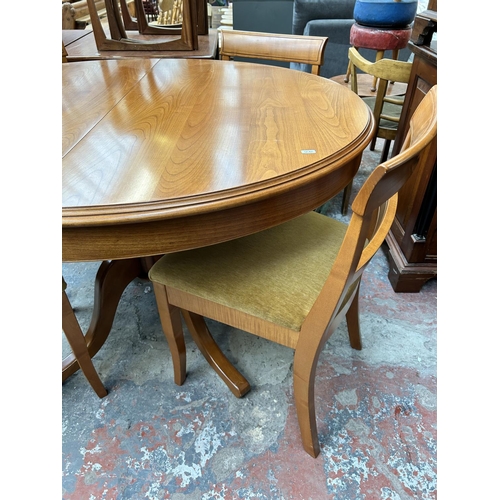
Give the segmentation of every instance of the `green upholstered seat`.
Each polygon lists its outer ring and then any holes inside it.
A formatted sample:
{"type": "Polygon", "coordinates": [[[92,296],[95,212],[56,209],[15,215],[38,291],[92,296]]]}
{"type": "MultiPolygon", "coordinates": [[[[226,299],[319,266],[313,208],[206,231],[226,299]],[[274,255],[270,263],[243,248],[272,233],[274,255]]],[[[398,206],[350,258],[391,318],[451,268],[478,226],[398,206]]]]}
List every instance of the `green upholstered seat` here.
{"type": "Polygon", "coordinates": [[[299,332],[303,322],[324,285],[343,240],[347,228],[345,224],[315,212],[311,212],[281,225],[249,236],[208,247],[166,255],[153,266],[149,273],[150,279],[169,286],[261,318],[299,332]]]}
{"type": "MultiPolygon", "coordinates": [[[[395,104],[389,102],[385,102],[383,106],[382,114],[398,119],[400,117],[402,110],[402,106],[404,99],[404,95],[402,96],[394,96],[393,99],[397,100],[401,100],[401,105],[395,104]]],[[[388,120],[381,118],[379,122],[379,127],[385,129],[391,129],[396,131],[400,122],[388,120]]],[[[376,97],[364,97],[363,101],[368,104],[373,113],[375,106],[376,97]]]]}

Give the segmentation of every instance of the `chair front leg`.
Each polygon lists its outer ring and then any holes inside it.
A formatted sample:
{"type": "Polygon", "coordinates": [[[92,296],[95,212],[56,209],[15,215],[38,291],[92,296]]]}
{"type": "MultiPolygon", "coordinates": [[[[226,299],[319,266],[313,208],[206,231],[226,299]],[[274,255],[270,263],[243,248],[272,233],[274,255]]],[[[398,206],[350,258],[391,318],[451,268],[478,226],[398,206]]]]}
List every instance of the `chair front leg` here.
{"type": "Polygon", "coordinates": [[[166,289],[163,285],[153,282],[154,291],[162,327],[163,331],[168,343],[172,357],[174,372],[174,382],[178,385],[182,385],[186,377],[186,351],[181,319],[180,309],[171,305],[168,301],[167,293],[166,289]]]}

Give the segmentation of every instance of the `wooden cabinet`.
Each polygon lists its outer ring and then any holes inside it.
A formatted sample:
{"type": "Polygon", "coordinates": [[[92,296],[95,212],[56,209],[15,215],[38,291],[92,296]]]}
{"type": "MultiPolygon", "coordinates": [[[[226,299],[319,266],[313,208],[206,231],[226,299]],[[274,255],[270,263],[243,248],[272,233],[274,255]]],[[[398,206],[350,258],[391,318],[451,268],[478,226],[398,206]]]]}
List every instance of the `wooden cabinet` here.
{"type": "MultiPolygon", "coordinates": [[[[421,288],[428,280],[437,276],[437,138],[422,157],[417,168],[407,183],[400,192],[396,217],[386,240],[389,247],[389,279],[396,292],[419,292],[421,288]]],[[[414,62],[403,109],[397,137],[394,146],[392,155],[397,154],[400,150],[408,128],[409,120],[417,106],[431,87],[437,83],[437,50],[431,47],[430,40],[433,22],[437,30],[437,13],[433,11],[426,11],[423,13],[424,21],[419,24],[423,27],[423,33],[412,33],[412,40],[409,44],[409,48],[414,54],[414,62]],[[426,15],[429,19],[425,26],[426,15]]]]}

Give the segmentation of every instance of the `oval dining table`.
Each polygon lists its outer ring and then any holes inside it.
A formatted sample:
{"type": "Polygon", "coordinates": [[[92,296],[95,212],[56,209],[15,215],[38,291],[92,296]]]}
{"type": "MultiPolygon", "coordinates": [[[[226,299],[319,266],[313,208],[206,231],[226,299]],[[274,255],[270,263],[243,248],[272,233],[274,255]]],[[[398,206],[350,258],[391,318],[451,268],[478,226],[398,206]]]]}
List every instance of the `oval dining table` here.
{"type": "MultiPolygon", "coordinates": [[[[76,62],[62,64],[62,262],[102,261],[96,277],[92,320],[85,336],[90,355],[94,356],[103,345],[111,328],[120,297],[128,284],[137,277],[146,278],[149,267],[162,254],[214,244],[254,233],[282,223],[317,208],[341,191],[357,173],[363,151],[370,142],[375,128],[371,111],[355,93],[331,80],[307,73],[281,67],[245,62],[187,59],[135,59],[76,62]]],[[[71,354],[63,360],[63,381],[79,369],[76,359],[71,354]]],[[[224,358],[216,345],[207,347],[215,362],[224,358]]]]}

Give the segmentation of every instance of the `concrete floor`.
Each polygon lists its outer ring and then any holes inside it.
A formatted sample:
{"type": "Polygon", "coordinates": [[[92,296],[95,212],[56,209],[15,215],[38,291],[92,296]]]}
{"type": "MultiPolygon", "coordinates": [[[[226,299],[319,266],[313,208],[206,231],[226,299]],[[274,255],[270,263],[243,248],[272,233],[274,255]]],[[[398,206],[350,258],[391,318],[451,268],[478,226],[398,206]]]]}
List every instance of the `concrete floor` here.
{"type": "MultiPolygon", "coordinates": [[[[110,394],[100,400],[79,371],[62,385],[62,499],[96,499],[333,499],[337,500],[368,499],[396,500],[437,498],[436,323],[437,280],[430,280],[418,294],[395,294],[388,280],[387,248],[383,246],[365,272],[360,291],[361,324],[364,346],[359,353],[349,347],[345,322],[330,339],[320,357],[316,382],[317,415],[321,453],[315,460],[302,450],[293,399],[292,374],[293,352],[287,348],[211,321],[212,333],[230,359],[251,383],[252,389],[242,400],[234,397],[202,357],[187,332],[188,376],[182,388],[173,384],[170,354],[160,326],[152,287],[147,281],[135,280],[128,286],[121,300],[110,336],[93,361],[110,394]]],[[[68,295],[84,330],[89,323],[93,293],[93,281],[99,263],[63,264],[63,274],[68,284],[68,295]]],[[[381,144],[374,153],[366,151],[354,187],[355,192],[381,156],[381,144]]],[[[323,213],[339,218],[341,194],[324,206],[323,213]]],[[[69,351],[63,337],[63,354],[69,351]]]]}

